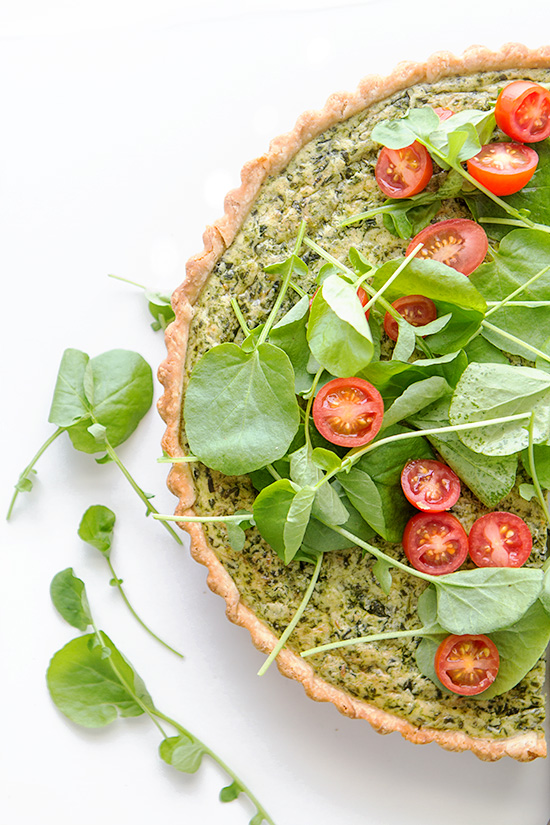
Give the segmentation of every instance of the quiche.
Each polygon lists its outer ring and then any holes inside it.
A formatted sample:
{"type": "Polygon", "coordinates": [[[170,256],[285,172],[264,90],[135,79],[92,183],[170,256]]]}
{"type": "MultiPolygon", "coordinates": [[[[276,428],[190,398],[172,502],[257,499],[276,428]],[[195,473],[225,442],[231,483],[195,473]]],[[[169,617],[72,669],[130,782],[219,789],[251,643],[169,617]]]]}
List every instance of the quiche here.
{"type": "MultiPolygon", "coordinates": [[[[274,139],[266,153],[243,167],[241,187],[226,196],[224,215],[205,230],[203,251],[189,260],[184,281],[172,296],[176,320],[166,329],[167,357],[158,372],[165,391],[158,405],[166,426],[162,447],[174,461],[167,484],[178,499],[178,516],[220,516],[251,508],[257,493],[248,475],[228,476],[199,462],[176,462],[189,452],[182,414],[190,373],[206,351],[223,342],[242,341],[243,333],[230,299],[236,298],[250,328],[265,322],[277,294],[281,276],[265,268],[288,256],[304,219],[308,237],[338,260],[345,261],[353,246],[378,265],[404,255],[409,241],[389,232],[380,216],[342,226],[345,219],[384,203],[373,173],[381,146],[370,138],[376,123],[401,117],[409,110],[421,106],[486,110],[492,107],[502,86],[517,79],[550,82],[550,47],[533,51],[513,43],[496,52],[474,46],[460,57],[438,52],[425,63],[401,63],[389,77],[366,76],[355,93],[332,94],[323,110],[304,113],[290,133],[274,139]]],[[[415,656],[419,639],[399,638],[353,645],[303,658],[299,652],[333,641],[414,627],[418,622],[415,610],[426,583],[395,569],[391,588],[382,588],[374,567],[375,559],[354,546],[326,553],[309,605],[276,660],[281,673],[300,682],[311,699],[332,702],[341,713],[367,721],[380,733],[398,732],[413,743],[435,742],[451,751],[469,750],[483,760],[494,761],[506,755],[525,762],[547,754],[544,733],[544,660],[540,660],[515,687],[489,700],[448,693],[419,670],[415,656]]],[[[233,549],[223,520],[205,523],[183,522],[190,536],[192,557],[208,567],[208,586],[226,600],[228,619],[248,629],[257,648],[269,653],[293,617],[310,583],[312,566],[307,560],[284,563],[252,525],[246,532],[244,547],[233,549]]],[[[546,522],[538,502],[519,495],[519,485],[526,480],[519,472],[516,483],[497,507],[520,515],[527,523],[533,537],[532,566],[542,562],[546,546],[546,522]]],[[[463,478],[462,495],[452,510],[467,531],[478,517],[492,510],[471,492],[463,478]]],[[[316,274],[323,263],[309,247],[304,256],[309,272],[298,280],[297,288],[313,295],[316,274]]],[[[442,199],[435,220],[471,217],[461,198],[442,199]]],[[[376,535],[369,541],[390,555],[403,554],[399,546],[376,535]]],[[[382,343],[381,359],[390,357],[382,343]]],[[[282,312],[293,302],[288,294],[282,312]]]]}

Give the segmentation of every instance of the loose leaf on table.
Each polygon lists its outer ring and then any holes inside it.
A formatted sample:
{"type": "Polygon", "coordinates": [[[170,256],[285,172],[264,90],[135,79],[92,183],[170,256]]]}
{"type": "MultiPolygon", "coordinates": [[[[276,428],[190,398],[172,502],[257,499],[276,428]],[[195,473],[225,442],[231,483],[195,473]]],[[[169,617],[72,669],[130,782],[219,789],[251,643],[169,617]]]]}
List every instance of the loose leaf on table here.
{"type": "Polygon", "coordinates": [[[86,630],[93,623],[83,580],[75,576],[72,568],[67,568],[54,576],[50,586],[50,593],[53,604],[61,616],[72,626],[82,631],[86,630]]]}
{"type": "Polygon", "coordinates": [[[114,527],[116,519],[115,513],[107,507],[100,505],[95,505],[88,508],[85,512],[81,520],[78,530],[79,537],[84,541],[97,549],[109,558],[114,532],[114,527]]]}
{"type": "Polygon", "coordinates": [[[508,627],[519,621],[529,608],[538,599],[543,583],[543,572],[539,568],[480,568],[458,572],[439,577],[435,583],[438,599],[438,621],[449,632],[457,634],[485,634],[508,627]]]}
{"type": "Polygon", "coordinates": [[[105,428],[105,433],[112,446],[116,447],[129,437],[150,407],[153,399],[153,385],[151,368],[139,354],[124,350],[111,350],[90,360],[86,354],[74,349],[65,350],[61,363],[49,417],[49,421],[61,427],[66,427],[75,448],[88,453],[94,453],[103,449],[102,440],[96,438],[97,433],[89,432],[89,427],[98,424],[105,428]]]}
{"type": "MultiPolygon", "coordinates": [[[[550,234],[539,230],[516,229],[503,238],[498,250],[494,250],[492,262],[481,265],[469,278],[487,301],[501,301],[550,264],[550,234]]],[[[506,304],[489,316],[490,323],[538,349],[544,350],[544,345],[550,337],[550,306],[516,306],[512,304],[506,304]]],[[[550,269],[517,294],[515,300],[530,302],[548,301],[550,293],[550,269]]],[[[493,329],[483,327],[482,336],[502,350],[533,361],[536,356],[520,344],[505,338],[493,329]]]]}
{"type": "Polygon", "coordinates": [[[166,328],[176,317],[171,305],[171,293],[145,289],[145,296],[148,302],[149,311],[155,320],[151,323],[151,327],[156,331],[166,328]]]}
{"type": "MultiPolygon", "coordinates": [[[[510,491],[516,482],[517,464],[517,455],[487,456],[473,451],[463,443],[455,432],[426,436],[430,442],[444,460],[479,499],[489,507],[495,507],[510,491]]],[[[409,421],[412,425],[421,429],[432,429],[449,426],[449,399],[442,399],[418,413],[411,416],[409,421]]]]}
{"type": "Polygon", "coordinates": [[[372,360],[374,352],[372,334],[354,287],[339,276],[331,275],[325,281],[313,300],[309,318],[307,335],[311,352],[320,365],[333,375],[339,377],[354,376],[372,360]]]}
{"type": "MultiPolygon", "coordinates": [[[[450,405],[449,416],[452,425],[481,421],[525,413],[535,413],[533,436],[535,442],[545,441],[550,435],[550,374],[528,367],[472,362],[465,370],[458,383],[450,405]]],[[[509,455],[527,447],[529,440],[527,427],[526,420],[518,420],[459,432],[459,439],[473,451],[489,455],[509,455]]]]}
{"type": "Polygon", "coordinates": [[[180,771],[186,773],[194,773],[199,769],[202,759],[205,754],[204,746],[185,734],[166,738],[160,743],[159,750],[159,754],[163,761],[180,771]]]}
{"type": "Polygon", "coordinates": [[[229,475],[239,475],[253,471],[282,457],[286,452],[298,428],[300,416],[294,389],[294,375],[291,363],[285,352],[269,343],[263,343],[251,352],[243,352],[235,343],[224,343],[208,351],[197,364],[192,372],[186,395],[184,414],[186,431],[191,451],[208,466],[229,475]]]}
{"type": "Polygon", "coordinates": [[[100,727],[111,723],[118,717],[133,717],[144,713],[143,705],[152,708],[152,701],[141,679],[107,636],[101,632],[103,644],[99,644],[95,633],[75,638],[53,656],[47,672],[47,684],[52,699],[60,711],[75,723],[88,727],[100,727]],[[125,686],[130,685],[133,694],[125,686]],[[136,701],[134,694],[141,702],[136,701]]]}

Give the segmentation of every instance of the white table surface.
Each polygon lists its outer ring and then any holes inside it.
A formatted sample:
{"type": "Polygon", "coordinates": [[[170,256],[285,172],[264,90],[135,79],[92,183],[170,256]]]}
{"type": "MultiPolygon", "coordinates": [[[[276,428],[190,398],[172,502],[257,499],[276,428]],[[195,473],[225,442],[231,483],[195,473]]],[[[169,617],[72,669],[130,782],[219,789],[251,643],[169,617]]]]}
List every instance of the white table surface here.
{"type": "MultiPolygon", "coordinates": [[[[162,334],[152,332],[141,291],[106,277],[111,272],[154,287],[172,289],[181,281],[185,259],[200,250],[203,227],[221,214],[224,192],[238,184],[241,164],[264,151],[270,138],[289,129],[303,109],[320,107],[331,92],[354,88],[364,74],[389,71],[400,59],[421,59],[442,48],[458,52],[475,42],[495,47],[513,39],[534,47],[550,39],[547,2],[483,4],[467,0],[457,4],[327,0],[203,2],[37,2],[6,0],[0,4],[0,258],[3,295],[2,348],[3,383],[2,506],[6,508],[18,473],[53,430],[46,420],[62,350],[73,346],[94,355],[116,347],[138,350],[155,369],[165,353],[162,334]]],[[[35,490],[19,497],[11,522],[2,526],[0,565],[0,645],[1,676],[0,821],[11,825],[180,822],[244,825],[253,813],[245,800],[222,806],[217,797],[226,777],[210,763],[193,776],[178,774],[158,759],[159,732],[143,717],[89,732],[66,721],[50,702],[44,677],[49,658],[77,633],[60,619],[49,602],[49,582],[56,572],[70,565],[85,580],[94,615],[142,676],[158,707],[192,729],[231,764],[257,795],[278,824],[459,825],[546,825],[550,812],[547,762],[483,764],[470,754],[450,754],[433,745],[416,748],[395,734],[381,738],[366,723],[341,717],[333,707],[309,701],[300,686],[282,677],[274,666],[261,680],[255,675],[263,659],[246,632],[225,620],[223,601],[208,590],[204,571],[157,523],[143,518],[143,507],[114,466],[98,466],[90,456],[74,451],[65,435],[40,459],[35,490]],[[94,502],[108,505],[118,514],[113,561],[132,601],[153,628],[186,654],[180,662],[141,631],[110,586],[105,560],[79,540],[76,530],[83,511],[94,502]]],[[[161,511],[170,512],[175,503],[165,486],[166,467],[156,463],[163,426],[154,408],[119,452],[161,511]]]]}

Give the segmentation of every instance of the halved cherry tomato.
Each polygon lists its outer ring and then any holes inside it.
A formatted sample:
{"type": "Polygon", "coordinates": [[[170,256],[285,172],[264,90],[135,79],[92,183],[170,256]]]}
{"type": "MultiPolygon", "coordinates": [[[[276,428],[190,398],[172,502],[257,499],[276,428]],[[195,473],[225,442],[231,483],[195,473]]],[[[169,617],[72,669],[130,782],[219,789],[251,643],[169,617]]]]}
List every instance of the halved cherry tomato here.
{"type": "Polygon", "coordinates": [[[420,510],[431,513],[445,511],[454,505],[460,496],[461,488],[460,480],[451,468],[439,461],[430,459],[415,459],[407,462],[401,474],[401,485],[406,498],[414,506],[420,510]]]}
{"type": "Polygon", "coordinates": [[[495,109],[495,116],[498,127],[514,140],[524,143],[528,143],[540,141],[550,136],[550,91],[534,82],[521,80],[512,82],[503,89],[498,97],[495,109]]]}
{"type": "Polygon", "coordinates": [[[406,254],[409,255],[419,243],[425,244],[415,256],[424,259],[432,259],[447,264],[463,274],[468,275],[476,269],[486,256],[488,248],[488,238],[482,227],[474,221],[467,219],[451,219],[430,225],[415,236],[408,246],[406,254]]]}
{"type": "MultiPolygon", "coordinates": [[[[391,304],[410,324],[416,327],[424,326],[437,318],[437,310],[433,301],[425,296],[419,295],[410,295],[399,298],[391,304]]],[[[398,323],[387,311],[384,318],[384,329],[386,333],[393,341],[397,341],[398,335],[398,323]]]]}
{"type": "Polygon", "coordinates": [[[469,533],[469,552],[472,559],[478,567],[521,567],[529,557],[532,549],[532,538],[528,525],[516,514],[499,511],[488,513],[475,521],[469,533]]]}
{"type": "Polygon", "coordinates": [[[479,153],[467,161],[468,170],[471,175],[494,194],[499,196],[512,194],[522,189],[529,181],[536,170],[539,158],[536,152],[531,148],[519,143],[492,143],[483,147],[479,153]]]}
{"type": "Polygon", "coordinates": [[[466,532],[456,517],[447,512],[429,513],[422,512],[412,517],[407,524],[403,536],[403,548],[408,559],[417,570],[434,575],[443,575],[456,571],[466,559],[468,552],[468,540],[466,532]]]}
{"type": "MultiPolygon", "coordinates": [[[[365,290],[360,286],[357,291],[357,296],[358,296],[363,307],[368,303],[369,297],[365,290]]],[[[310,298],[309,305],[310,311],[314,299],[319,289],[319,286],[310,298]]],[[[366,310],[365,315],[366,319],[369,320],[370,312],[370,308],[366,310]]]]}
{"type": "Polygon", "coordinates": [[[438,116],[440,121],[444,121],[448,119],[454,115],[454,113],[451,109],[444,107],[434,107],[434,111],[438,116]]]}
{"type": "Polygon", "coordinates": [[[492,640],[483,635],[449,635],[439,646],[435,655],[434,663],[437,676],[445,687],[455,693],[467,696],[475,695],[483,692],[494,682],[498,672],[500,663],[498,649],[492,640]]]}
{"type": "Polygon", "coordinates": [[[364,445],[373,439],[381,427],[384,411],[383,399],[377,389],[370,383],[360,378],[353,377],[349,378],[338,378],[328,382],[319,391],[313,403],[312,413],[315,426],[324,438],[332,443],[350,448],[364,445]]]}
{"type": "Polygon", "coordinates": [[[433,167],[431,157],[423,145],[416,141],[409,146],[399,149],[390,149],[385,147],[381,150],[375,169],[375,177],[382,192],[389,198],[401,198],[410,197],[420,192],[425,188],[433,173],[433,167]]]}

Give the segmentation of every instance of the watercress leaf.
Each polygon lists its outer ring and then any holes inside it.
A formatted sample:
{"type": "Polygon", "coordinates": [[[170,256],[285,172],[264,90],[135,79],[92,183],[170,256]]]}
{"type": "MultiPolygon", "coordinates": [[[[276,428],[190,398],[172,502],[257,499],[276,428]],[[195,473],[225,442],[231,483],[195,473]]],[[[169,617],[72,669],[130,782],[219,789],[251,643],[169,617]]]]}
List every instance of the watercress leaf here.
{"type": "Polygon", "coordinates": [[[159,754],[163,761],[180,771],[186,773],[194,773],[199,769],[202,759],[205,754],[205,750],[203,745],[196,742],[186,735],[180,734],[181,735],[166,738],[160,743],[159,750],[159,754]]]}
{"type": "Polygon", "coordinates": [[[451,393],[452,389],[444,378],[434,376],[416,382],[408,387],[403,392],[385,412],[381,429],[385,429],[405,419],[409,418],[435,401],[451,393]]]}
{"type": "Polygon", "coordinates": [[[423,338],[425,338],[439,332],[444,329],[452,318],[452,313],[447,313],[424,325],[423,324],[421,332],[423,338]]]}
{"type": "Polygon", "coordinates": [[[148,301],[148,308],[150,313],[155,320],[151,325],[153,329],[157,330],[166,328],[166,326],[174,320],[175,314],[171,304],[171,294],[152,290],[146,288],[145,295],[148,301]]]}
{"type": "Polygon", "coordinates": [[[334,376],[341,377],[355,375],[372,360],[374,349],[369,327],[354,289],[342,279],[331,275],[313,300],[309,318],[307,335],[311,351],[318,363],[334,376]],[[337,315],[324,298],[325,285],[334,278],[341,282],[342,287],[327,290],[331,299],[338,308],[342,315],[346,314],[342,304],[345,290],[351,290],[353,302],[356,307],[347,311],[347,316],[354,323],[352,324],[337,315]],[[361,321],[357,312],[362,316],[361,321]]]}
{"type": "Polygon", "coordinates": [[[97,449],[104,449],[106,441],[106,427],[98,423],[94,423],[86,428],[87,432],[90,434],[94,441],[97,446],[97,449]]]}
{"type": "Polygon", "coordinates": [[[53,604],[61,616],[71,625],[82,631],[86,630],[93,622],[83,581],[75,576],[72,568],[67,568],[54,576],[50,586],[50,593],[53,604]]]}
{"type": "Polygon", "coordinates": [[[382,218],[385,228],[393,234],[400,238],[407,239],[417,234],[429,224],[441,207],[441,201],[435,193],[430,193],[432,197],[425,203],[416,203],[414,197],[403,201],[386,201],[385,204],[392,206],[391,210],[384,212],[382,218]]]}
{"type": "Polygon", "coordinates": [[[429,585],[422,593],[418,600],[417,611],[423,626],[429,626],[435,624],[437,621],[437,593],[433,585],[429,585]]]}
{"type": "Polygon", "coordinates": [[[355,467],[347,474],[341,473],[339,480],[353,506],[355,507],[365,521],[378,533],[388,541],[389,526],[386,522],[386,516],[381,495],[377,486],[372,479],[366,472],[355,467]]]}
{"type": "Polygon", "coordinates": [[[435,584],[438,596],[438,621],[449,632],[457,634],[485,634],[511,626],[518,621],[539,596],[543,582],[543,572],[539,569],[525,568],[484,568],[462,571],[439,577],[435,584]]]}
{"type": "Polygon", "coordinates": [[[315,498],[315,490],[309,487],[304,487],[296,492],[291,502],[283,528],[284,558],[285,563],[288,564],[294,557],[300,548],[302,544],[307,526],[309,522],[313,503],[315,498]]]}
{"type": "Polygon", "coordinates": [[[230,547],[236,552],[242,552],[245,545],[246,535],[241,525],[229,520],[226,524],[225,524],[230,547]]]}
{"type": "Polygon", "coordinates": [[[321,469],[327,472],[331,472],[339,467],[341,463],[340,457],[332,451],[319,447],[313,450],[311,457],[314,464],[321,469]]]}
{"type": "Polygon", "coordinates": [[[481,335],[476,335],[464,348],[469,363],[473,361],[488,363],[498,363],[507,364],[510,362],[500,349],[489,342],[486,338],[481,335]]]}
{"type": "Polygon", "coordinates": [[[19,492],[30,492],[33,487],[33,483],[37,474],[36,470],[33,467],[28,473],[20,477],[15,485],[15,489],[19,492]]]}
{"type": "Polygon", "coordinates": [[[71,641],[55,654],[50,663],[47,673],[47,683],[51,698],[60,711],[74,722],[86,727],[100,727],[112,722],[118,717],[134,717],[144,713],[143,705],[153,708],[152,701],[141,679],[107,636],[101,633],[103,644],[91,645],[92,641],[97,641],[96,633],[81,636],[71,641]],[[110,653],[103,657],[106,647],[110,653]]]}
{"type": "Polygon", "coordinates": [[[544,572],[543,587],[539,598],[541,603],[549,615],[550,613],[550,568],[546,568],[544,572]]]}
{"type": "MultiPolygon", "coordinates": [[[[306,531],[301,552],[305,550],[315,557],[321,552],[331,552],[351,548],[355,546],[352,542],[326,526],[315,518],[311,518],[306,531]]],[[[346,530],[364,541],[368,541],[374,536],[374,531],[362,518],[358,512],[351,504],[339,483],[335,482],[332,486],[337,491],[342,503],[349,515],[348,520],[342,525],[346,530]]],[[[299,559],[300,553],[295,558],[299,559]]]]}
{"type": "Polygon", "coordinates": [[[337,275],[332,275],[323,282],[321,290],[323,297],[334,313],[343,321],[350,325],[361,336],[371,341],[372,337],[365,313],[357,294],[356,287],[337,275]]]}
{"type": "MultiPolygon", "coordinates": [[[[546,490],[550,489],[550,445],[545,444],[534,445],[534,460],[537,476],[542,488],[546,490]]],[[[526,448],[521,454],[522,464],[526,471],[530,477],[531,473],[528,451],[526,448]]]]}
{"type": "Polygon", "coordinates": [[[350,263],[352,267],[358,276],[365,275],[373,270],[373,266],[358,248],[351,247],[348,255],[350,263]]]}
{"type": "Polygon", "coordinates": [[[500,663],[498,674],[493,684],[478,697],[481,699],[488,700],[509,690],[521,681],[536,664],[544,652],[550,640],[550,616],[543,608],[540,602],[536,601],[527,611],[519,621],[510,627],[491,634],[492,641],[496,644],[499,653],[500,663]]]}
{"type": "Polygon", "coordinates": [[[52,423],[62,427],[69,427],[77,421],[89,417],[90,407],[84,388],[84,377],[89,358],[87,354],[75,349],[66,349],[62,357],[48,419],[52,423]]]}
{"type": "MultiPolygon", "coordinates": [[[[138,353],[125,350],[110,350],[90,360],[90,368],[93,378],[93,402],[88,409],[95,422],[107,429],[105,434],[111,445],[115,447],[124,442],[133,432],[150,407],[153,399],[153,384],[151,367],[138,353]]],[[[96,453],[103,448],[89,431],[85,420],[70,426],[68,432],[74,447],[79,450],[89,453],[96,453]]]]}
{"type": "Polygon", "coordinates": [[[285,351],[289,358],[295,373],[295,390],[297,394],[306,393],[311,389],[313,379],[308,369],[308,362],[311,355],[307,339],[307,324],[309,309],[309,297],[306,295],[301,298],[272,329],[269,335],[270,342],[285,351]]]}
{"type": "Polygon", "coordinates": [[[114,527],[116,519],[115,513],[107,507],[102,505],[95,505],[88,508],[83,515],[78,530],[78,534],[81,539],[97,549],[109,558],[114,532],[114,527]]]}
{"type": "Polygon", "coordinates": [[[294,375],[291,363],[285,352],[270,343],[262,343],[253,352],[245,353],[234,343],[224,343],[208,351],[196,365],[191,375],[186,395],[184,411],[186,431],[191,451],[205,464],[228,475],[242,475],[271,463],[285,454],[299,426],[300,416],[294,389],[294,375]]]}
{"type": "Polygon", "coordinates": [[[403,363],[395,361],[382,361],[370,364],[366,369],[361,372],[361,376],[375,385],[382,395],[386,409],[402,394],[405,389],[415,382],[426,379],[431,376],[439,376],[445,379],[451,387],[455,387],[468,362],[466,355],[462,350],[438,358],[426,359],[418,359],[411,363],[403,363]]]}
{"type": "Polygon", "coordinates": [[[392,360],[397,360],[405,363],[412,355],[416,347],[416,335],[415,328],[402,317],[397,321],[398,327],[398,338],[392,356],[392,360]]]}
{"type": "Polygon", "coordinates": [[[434,662],[435,656],[441,640],[430,637],[423,637],[418,646],[415,653],[415,657],[416,663],[420,672],[434,683],[444,695],[451,697],[457,696],[442,685],[436,674],[434,662]]]}
{"type": "Polygon", "coordinates": [[[527,501],[531,501],[537,494],[536,488],[531,484],[523,483],[519,485],[518,490],[519,493],[522,498],[527,501]]]}
{"type": "MultiPolygon", "coordinates": [[[[494,507],[508,494],[515,484],[517,469],[517,454],[502,456],[487,456],[473,451],[463,444],[457,433],[450,432],[426,437],[445,461],[480,500],[489,507],[494,507]]],[[[436,402],[410,418],[408,422],[421,429],[432,429],[449,425],[449,399],[445,398],[436,402]]]]}
{"type": "MultiPolygon", "coordinates": [[[[465,370],[458,383],[450,405],[449,416],[451,424],[455,425],[523,413],[535,413],[534,424],[534,442],[545,441],[550,435],[550,375],[532,368],[499,364],[485,364],[473,362],[465,370]]],[[[473,451],[491,455],[509,455],[528,446],[529,437],[525,421],[520,420],[459,432],[459,439],[473,451]]]]}
{"type": "Polygon", "coordinates": [[[279,274],[283,276],[287,275],[291,270],[291,273],[302,277],[307,276],[308,272],[307,265],[296,255],[293,254],[284,260],[264,267],[264,271],[269,274],[279,274]]]}
{"type": "Polygon", "coordinates": [[[263,538],[275,551],[281,559],[285,560],[284,528],[290,507],[296,493],[294,486],[288,479],[281,479],[263,488],[255,499],[253,507],[254,520],[259,531],[263,538]]]}
{"type": "Polygon", "coordinates": [[[382,590],[387,595],[389,595],[392,585],[391,565],[385,559],[377,559],[372,567],[372,571],[382,590]]]}
{"type": "Polygon", "coordinates": [[[262,813],[258,812],[252,818],[249,823],[249,825],[261,825],[264,821],[264,817],[262,813]]]}
{"type": "Polygon", "coordinates": [[[372,131],[371,136],[372,140],[385,146],[391,149],[400,149],[408,146],[413,143],[416,137],[414,133],[409,127],[404,117],[396,120],[386,120],[376,124],[372,131]]]}
{"type": "MultiPolygon", "coordinates": [[[[349,514],[331,484],[327,482],[318,489],[313,503],[312,514],[327,522],[334,524],[344,524],[348,518],[349,514]]],[[[290,455],[290,478],[300,486],[315,486],[323,476],[322,471],[317,467],[310,454],[308,446],[305,445],[290,455]]],[[[341,462],[338,458],[338,467],[341,462]]]]}
{"type": "Polygon", "coordinates": [[[221,790],[219,795],[220,801],[225,803],[233,801],[238,798],[239,795],[245,791],[237,780],[228,785],[221,790]]]}

